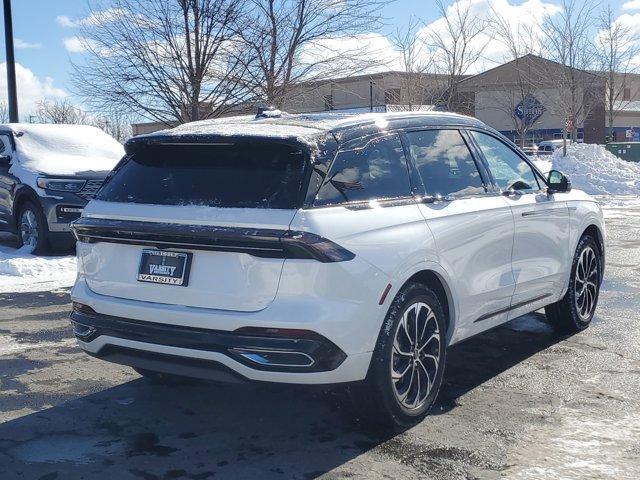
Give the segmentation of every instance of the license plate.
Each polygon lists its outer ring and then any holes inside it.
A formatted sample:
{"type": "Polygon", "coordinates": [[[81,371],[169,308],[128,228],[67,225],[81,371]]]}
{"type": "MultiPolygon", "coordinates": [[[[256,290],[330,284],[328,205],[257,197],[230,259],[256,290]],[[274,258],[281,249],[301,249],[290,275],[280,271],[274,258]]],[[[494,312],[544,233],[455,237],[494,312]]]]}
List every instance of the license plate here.
{"type": "Polygon", "coordinates": [[[189,274],[192,256],[191,253],[156,250],[143,250],[142,252],[137,281],[179,286],[188,286],[189,274]]]}

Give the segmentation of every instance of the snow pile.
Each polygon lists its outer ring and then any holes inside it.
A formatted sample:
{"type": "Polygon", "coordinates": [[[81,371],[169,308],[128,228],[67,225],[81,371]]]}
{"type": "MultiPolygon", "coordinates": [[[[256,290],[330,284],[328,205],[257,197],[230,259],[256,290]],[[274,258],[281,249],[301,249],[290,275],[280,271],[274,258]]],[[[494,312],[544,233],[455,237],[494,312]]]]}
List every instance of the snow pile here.
{"type": "Polygon", "coordinates": [[[547,174],[553,167],[551,160],[549,160],[549,157],[534,156],[533,155],[532,160],[534,164],[542,173],[547,174]]]}
{"type": "Polygon", "coordinates": [[[29,171],[55,175],[91,174],[101,172],[109,172],[124,155],[124,149],[120,143],[98,128],[85,125],[39,124],[11,124],[7,126],[13,130],[16,146],[16,156],[20,167],[29,171]]]}
{"type": "Polygon", "coordinates": [[[15,292],[32,292],[53,290],[59,288],[72,286],[76,277],[76,258],[72,256],[52,257],[37,257],[28,253],[28,246],[20,249],[0,245],[0,293],[15,292]]]}
{"type": "Polygon", "coordinates": [[[617,157],[600,145],[588,144],[574,144],[567,146],[567,157],[562,157],[562,149],[556,149],[551,157],[553,168],[566,174],[571,181],[572,186],[593,195],[616,194],[636,195],[640,194],[640,164],[623,160],[617,157]]]}

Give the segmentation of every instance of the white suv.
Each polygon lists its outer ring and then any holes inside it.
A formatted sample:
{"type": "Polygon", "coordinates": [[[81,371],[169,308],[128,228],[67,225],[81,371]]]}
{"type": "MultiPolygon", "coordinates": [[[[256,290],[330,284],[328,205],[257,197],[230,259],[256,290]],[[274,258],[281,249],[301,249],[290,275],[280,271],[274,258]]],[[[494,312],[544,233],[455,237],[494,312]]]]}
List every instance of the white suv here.
{"type": "Polygon", "coordinates": [[[77,239],[79,274],[73,292],[73,328],[81,347],[92,356],[135,367],[141,374],[159,378],[172,374],[230,381],[247,380],[303,384],[352,382],[383,419],[406,426],[421,419],[433,405],[442,381],[447,347],[521,315],[545,307],[550,321],[565,331],[585,329],[593,317],[604,267],[604,227],[600,206],[584,192],[572,190],[566,177],[554,170],[545,178],[519,149],[495,131],[473,118],[443,113],[357,115],[286,115],[198,122],[128,141],[127,154],[73,226],[77,239]]]}

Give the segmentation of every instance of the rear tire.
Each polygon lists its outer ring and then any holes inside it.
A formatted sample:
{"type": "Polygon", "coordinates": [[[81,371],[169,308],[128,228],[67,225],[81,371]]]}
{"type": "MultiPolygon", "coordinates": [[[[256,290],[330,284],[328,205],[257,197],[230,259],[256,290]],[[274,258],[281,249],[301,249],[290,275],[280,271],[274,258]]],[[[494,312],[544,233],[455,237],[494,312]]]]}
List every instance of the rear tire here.
{"type": "Polygon", "coordinates": [[[365,382],[354,389],[356,407],[364,413],[365,419],[386,427],[396,428],[405,428],[418,423],[425,418],[435,403],[442,381],[446,361],[445,318],[441,304],[434,292],[424,285],[417,283],[408,283],[397,295],[390,307],[382,327],[369,371],[365,382]]]}
{"type": "Polygon", "coordinates": [[[36,255],[41,255],[46,253],[50,250],[49,239],[49,232],[47,222],[41,208],[31,201],[26,201],[19,209],[17,217],[18,249],[26,245],[29,249],[31,254],[36,255]]]}
{"type": "Polygon", "coordinates": [[[579,242],[574,255],[568,289],[563,298],[557,302],[544,308],[548,319],[557,331],[561,333],[575,333],[585,329],[589,326],[595,312],[599,296],[602,269],[600,256],[596,240],[588,235],[584,235],[579,242]]]}

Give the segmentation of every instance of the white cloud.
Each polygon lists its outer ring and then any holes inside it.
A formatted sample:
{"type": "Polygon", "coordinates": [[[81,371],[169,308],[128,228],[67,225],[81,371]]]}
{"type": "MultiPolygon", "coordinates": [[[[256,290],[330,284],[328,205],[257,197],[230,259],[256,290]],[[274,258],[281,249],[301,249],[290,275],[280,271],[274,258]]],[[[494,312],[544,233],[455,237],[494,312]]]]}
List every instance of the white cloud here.
{"type": "Polygon", "coordinates": [[[61,15],[62,16],[57,16],[55,20],[61,26],[67,28],[72,28],[77,26],[76,22],[72,20],[67,16],[61,15]]]}
{"type": "Polygon", "coordinates": [[[631,0],[626,2],[622,5],[622,9],[625,10],[640,10],[640,0],[631,0]]]}
{"type": "MultiPolygon", "coordinates": [[[[37,102],[46,99],[58,99],[65,98],[69,94],[64,90],[54,86],[54,80],[50,77],[46,77],[42,80],[35,75],[31,70],[16,62],[16,78],[19,108],[20,116],[24,118],[35,111],[37,102]]],[[[7,99],[6,62],[0,63],[0,98],[7,99]]]]}
{"type": "Polygon", "coordinates": [[[68,28],[75,28],[83,26],[94,26],[109,23],[127,14],[125,9],[111,8],[101,11],[93,12],[84,18],[73,20],[67,16],[63,15],[56,17],[56,22],[63,27],[68,28]]]}
{"type": "Polygon", "coordinates": [[[80,53],[86,51],[86,44],[84,40],[77,36],[72,37],[68,37],[63,39],[64,46],[68,52],[73,53],[80,53]]]}
{"type": "MultiPolygon", "coordinates": [[[[523,27],[531,27],[535,32],[546,17],[552,16],[560,11],[560,7],[552,3],[547,3],[542,0],[527,0],[520,4],[513,4],[508,0],[458,0],[447,8],[450,15],[455,15],[455,8],[459,7],[461,12],[469,7],[470,17],[486,23],[485,27],[487,31],[480,34],[471,42],[471,49],[474,50],[486,45],[481,59],[476,62],[466,73],[477,73],[502,63],[506,60],[510,60],[506,46],[491,37],[489,31],[489,22],[493,20],[497,11],[511,27],[515,37],[519,37],[517,33],[523,27]]],[[[430,32],[446,39],[448,35],[444,18],[439,18],[428,25],[420,31],[419,35],[428,36],[430,32]]]]}
{"type": "Polygon", "coordinates": [[[63,43],[67,51],[71,53],[83,53],[90,50],[94,53],[97,53],[103,56],[109,56],[114,52],[110,49],[105,47],[101,47],[98,43],[91,39],[74,35],[73,37],[67,37],[63,39],[63,43]]]}
{"type": "MultiPolygon", "coordinates": [[[[637,52],[640,45],[640,11],[637,13],[626,13],[622,14],[614,20],[614,29],[619,28],[618,32],[626,32],[623,38],[619,39],[620,56],[619,61],[623,69],[629,68],[640,69],[640,56],[637,52]],[[628,59],[629,53],[635,53],[634,59],[628,59]],[[629,62],[627,66],[625,62],[629,62]]],[[[597,33],[596,38],[597,43],[602,42],[606,43],[607,35],[606,31],[602,30],[597,33]]]]}
{"type": "MultiPolygon", "coordinates": [[[[320,58],[324,59],[343,58],[354,52],[374,60],[374,65],[367,69],[367,73],[386,70],[403,70],[400,52],[394,46],[390,38],[373,33],[351,37],[343,37],[321,40],[306,48],[301,54],[301,61],[312,64],[320,58]]],[[[552,3],[548,3],[543,0],[526,0],[520,4],[515,4],[514,0],[456,0],[462,11],[469,6],[471,17],[487,22],[484,29],[488,30],[488,22],[494,19],[495,12],[499,12],[516,33],[521,26],[531,27],[537,33],[539,26],[545,18],[560,12],[560,7],[552,3]]],[[[466,73],[471,74],[479,72],[510,60],[506,46],[491,38],[488,31],[474,39],[472,48],[487,44],[481,59],[466,73]]],[[[425,45],[427,50],[433,43],[428,41],[429,31],[446,38],[446,26],[444,18],[438,18],[423,28],[416,34],[426,40],[425,45]]],[[[428,64],[428,51],[423,50],[423,63],[428,64]]],[[[453,14],[455,3],[448,7],[453,14]]]]}
{"type": "Polygon", "coordinates": [[[23,40],[19,38],[15,38],[14,40],[14,44],[15,48],[20,49],[37,49],[41,48],[42,45],[39,43],[31,43],[23,40]]]}
{"type": "Polygon", "coordinates": [[[640,13],[634,13],[632,14],[626,13],[621,15],[615,19],[614,23],[620,26],[622,30],[627,31],[629,35],[629,38],[640,38],[640,13]]]}

